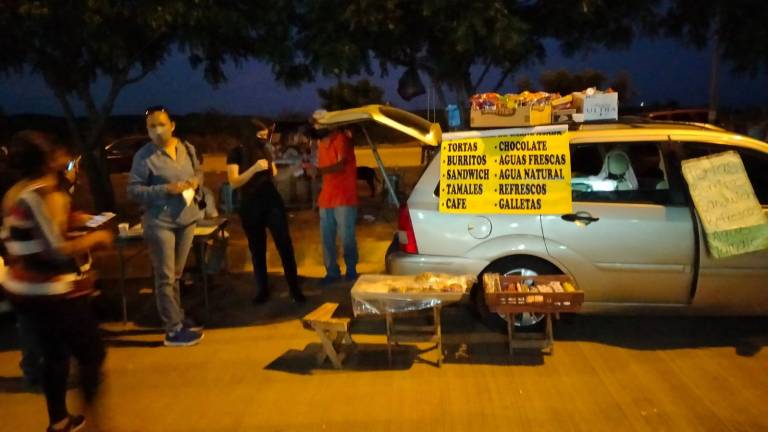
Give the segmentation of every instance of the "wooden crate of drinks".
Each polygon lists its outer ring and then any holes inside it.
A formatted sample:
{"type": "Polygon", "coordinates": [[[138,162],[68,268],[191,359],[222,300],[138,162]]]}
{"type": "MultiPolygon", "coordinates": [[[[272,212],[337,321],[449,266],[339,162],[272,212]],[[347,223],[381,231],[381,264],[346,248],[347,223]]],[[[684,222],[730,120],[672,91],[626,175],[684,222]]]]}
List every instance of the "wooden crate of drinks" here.
{"type": "Polygon", "coordinates": [[[494,273],[488,273],[483,276],[483,280],[486,303],[490,311],[503,314],[527,313],[545,313],[574,312],[579,311],[584,300],[584,292],[578,289],[572,278],[566,275],[554,275],[520,276],[515,275],[505,276],[494,273]]]}

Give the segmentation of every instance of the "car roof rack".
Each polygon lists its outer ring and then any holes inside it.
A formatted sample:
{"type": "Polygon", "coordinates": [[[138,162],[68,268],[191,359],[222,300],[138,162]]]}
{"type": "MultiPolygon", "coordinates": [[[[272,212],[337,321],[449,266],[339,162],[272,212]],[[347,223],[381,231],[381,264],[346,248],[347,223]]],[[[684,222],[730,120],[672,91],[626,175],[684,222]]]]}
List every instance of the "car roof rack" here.
{"type": "MultiPolygon", "coordinates": [[[[723,132],[727,130],[717,126],[705,123],[679,121],[665,120],[655,120],[640,116],[622,116],[617,119],[597,120],[582,122],[569,121],[518,127],[546,126],[567,125],[569,131],[606,130],[629,129],[674,128],[692,130],[707,130],[715,132],[723,132]]],[[[502,128],[497,126],[492,127],[470,127],[470,130],[488,130],[502,128]]]]}
{"type": "Polygon", "coordinates": [[[609,120],[600,120],[585,122],[568,122],[559,124],[567,124],[570,131],[574,131],[596,129],[611,129],[610,126],[614,126],[613,129],[652,128],[656,127],[661,128],[673,128],[716,131],[721,132],[726,130],[717,126],[705,123],[664,120],[656,120],[640,116],[622,116],[617,120],[613,119],[609,120]]]}

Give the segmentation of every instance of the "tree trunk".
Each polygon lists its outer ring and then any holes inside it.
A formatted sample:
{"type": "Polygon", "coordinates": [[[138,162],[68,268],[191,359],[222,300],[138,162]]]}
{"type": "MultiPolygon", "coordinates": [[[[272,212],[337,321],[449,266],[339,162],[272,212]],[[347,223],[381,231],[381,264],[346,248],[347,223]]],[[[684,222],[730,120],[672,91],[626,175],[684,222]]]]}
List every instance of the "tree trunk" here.
{"type": "Polygon", "coordinates": [[[87,176],[94,207],[97,212],[110,211],[115,211],[115,199],[111,179],[107,167],[105,153],[102,148],[96,147],[95,149],[82,152],[82,160],[87,176]]]}
{"type": "Polygon", "coordinates": [[[101,112],[91,117],[93,119],[86,144],[89,153],[93,159],[93,165],[89,171],[89,179],[92,178],[91,183],[93,193],[94,203],[98,211],[114,211],[116,207],[114,192],[112,183],[108,167],[106,153],[105,149],[101,142],[102,135],[105,128],[115,100],[117,96],[117,91],[113,88],[104,104],[101,112]],[[94,184],[94,179],[100,183],[93,190],[94,184]]]}
{"type": "Polygon", "coordinates": [[[434,88],[437,96],[438,102],[444,110],[447,104],[447,100],[441,83],[433,81],[434,88]]]}
{"type": "MultiPolygon", "coordinates": [[[[103,149],[97,144],[104,127],[104,117],[99,117],[97,122],[95,113],[91,111],[91,130],[86,134],[82,125],[78,122],[66,93],[63,89],[48,83],[62,107],[72,140],[80,154],[82,167],[87,176],[91,196],[94,209],[99,212],[115,209],[114,195],[110,177],[106,167],[106,160],[103,149]]],[[[114,100],[113,91],[110,95],[114,100]]]]}
{"type": "MultiPolygon", "coordinates": [[[[447,106],[447,100],[441,82],[435,78],[433,74],[428,70],[426,70],[428,76],[429,76],[436,94],[438,103],[439,103],[444,114],[444,124],[448,124],[447,114],[445,110],[447,106]]],[[[433,119],[433,121],[437,122],[437,119],[433,119]]]]}
{"type": "Polygon", "coordinates": [[[447,104],[447,100],[443,89],[442,84],[439,80],[435,78],[434,74],[429,71],[425,69],[425,71],[429,77],[436,94],[438,102],[444,109],[447,104]]]}
{"type": "Polygon", "coordinates": [[[83,126],[78,124],[74,118],[69,119],[71,111],[65,109],[72,138],[81,157],[81,170],[85,172],[90,192],[93,209],[98,212],[115,211],[115,201],[111,178],[108,171],[105,151],[98,143],[104,127],[103,123],[95,125],[99,130],[92,129],[87,133],[88,138],[84,139],[83,126]]]}
{"type": "Polygon", "coordinates": [[[719,38],[720,14],[719,11],[716,15],[711,37],[711,55],[710,72],[709,95],[708,118],[708,123],[715,124],[717,117],[717,112],[719,101],[719,73],[721,57],[721,50],[719,38]]]}
{"type": "Polygon", "coordinates": [[[502,74],[494,87],[493,86],[492,92],[499,92],[499,91],[505,82],[509,75],[510,75],[511,71],[510,69],[507,69],[502,72],[502,74]]]}
{"type": "Polygon", "coordinates": [[[474,89],[469,74],[467,73],[464,79],[455,83],[456,101],[461,113],[461,127],[468,128],[469,124],[470,108],[470,98],[474,89]]]}

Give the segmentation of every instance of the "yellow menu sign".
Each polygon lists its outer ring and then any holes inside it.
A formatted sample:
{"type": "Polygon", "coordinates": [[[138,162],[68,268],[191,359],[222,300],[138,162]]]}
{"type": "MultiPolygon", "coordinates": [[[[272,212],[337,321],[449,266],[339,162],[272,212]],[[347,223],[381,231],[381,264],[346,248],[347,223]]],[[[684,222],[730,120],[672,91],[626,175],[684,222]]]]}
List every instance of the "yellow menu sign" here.
{"type": "Polygon", "coordinates": [[[682,171],[706,235],[709,252],[715,258],[727,257],[768,248],[768,221],[757,199],[739,154],[733,150],[714,155],[682,161],[682,171]]]}
{"type": "Polygon", "coordinates": [[[514,214],[563,214],[572,212],[570,155],[567,126],[559,125],[485,131],[470,131],[444,134],[441,152],[440,211],[448,213],[491,214],[495,213],[514,214]]]}

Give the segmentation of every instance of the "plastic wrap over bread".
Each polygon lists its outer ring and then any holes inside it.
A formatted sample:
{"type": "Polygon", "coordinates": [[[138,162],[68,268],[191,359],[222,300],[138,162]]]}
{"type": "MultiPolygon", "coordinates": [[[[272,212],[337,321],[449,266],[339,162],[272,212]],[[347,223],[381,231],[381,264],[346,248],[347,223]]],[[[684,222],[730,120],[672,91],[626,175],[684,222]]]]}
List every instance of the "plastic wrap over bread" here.
{"type": "Polygon", "coordinates": [[[476,282],[476,278],[472,275],[460,275],[424,273],[417,275],[404,276],[386,275],[364,275],[359,278],[352,290],[353,308],[355,315],[393,313],[412,311],[430,308],[444,304],[458,302],[466,294],[476,282]]]}

